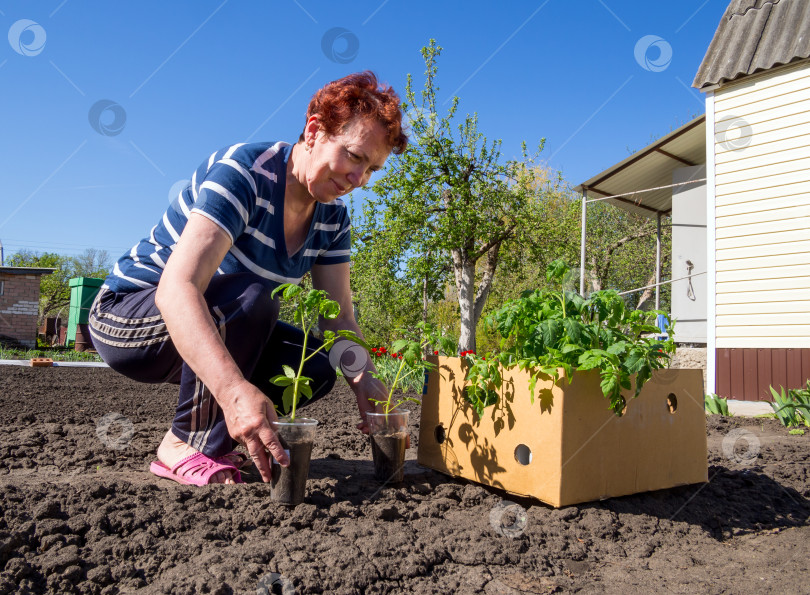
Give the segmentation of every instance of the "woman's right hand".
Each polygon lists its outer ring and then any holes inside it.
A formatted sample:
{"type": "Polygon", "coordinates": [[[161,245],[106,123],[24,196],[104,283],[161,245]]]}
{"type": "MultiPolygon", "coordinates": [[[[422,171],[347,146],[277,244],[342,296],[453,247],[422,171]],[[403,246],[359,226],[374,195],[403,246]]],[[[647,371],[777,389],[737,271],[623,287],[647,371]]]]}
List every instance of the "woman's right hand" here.
{"type": "Polygon", "coordinates": [[[270,424],[277,419],[272,403],[259,389],[247,381],[226,348],[208,310],[203,294],[215,272],[231,246],[230,238],[219,226],[200,214],[192,213],[170,258],[167,262],[155,298],[176,348],[183,359],[209,389],[223,411],[228,431],[231,437],[245,446],[265,482],[271,481],[271,469],[267,454],[267,449],[280,464],[287,467],[289,460],[270,424]]]}
{"type": "Polygon", "coordinates": [[[271,465],[267,450],[279,464],[285,467],[289,465],[289,458],[279,440],[278,436],[270,423],[278,419],[272,403],[259,389],[247,381],[243,381],[215,397],[222,408],[229,434],[235,440],[244,445],[265,482],[271,481],[271,465]]]}

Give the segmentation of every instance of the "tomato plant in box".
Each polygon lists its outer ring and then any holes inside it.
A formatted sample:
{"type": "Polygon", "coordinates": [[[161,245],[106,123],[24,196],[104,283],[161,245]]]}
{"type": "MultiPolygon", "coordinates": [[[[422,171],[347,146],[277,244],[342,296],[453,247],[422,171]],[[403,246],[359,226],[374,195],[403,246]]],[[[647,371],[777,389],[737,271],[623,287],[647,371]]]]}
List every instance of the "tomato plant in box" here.
{"type": "Polygon", "coordinates": [[[484,359],[468,353],[465,357],[468,365],[467,379],[471,383],[465,394],[481,417],[485,407],[498,401],[497,390],[502,382],[500,367],[531,371],[530,392],[533,402],[536,383],[541,373],[558,380],[560,368],[570,383],[574,370],[598,369],[601,377],[601,388],[613,411],[620,415],[626,405],[620,391],[631,388],[631,376],[635,375],[635,397],[655,370],[665,367],[675,349],[672,323],[667,327],[667,341],[657,339],[660,330],[654,323],[660,311],[628,310],[623,299],[614,290],[598,291],[585,298],[574,292],[562,289],[562,281],[570,267],[560,260],[549,263],[546,274],[547,279],[560,286],[560,290],[538,290],[526,292],[518,299],[511,301],[488,317],[488,322],[496,328],[502,338],[500,351],[484,359]]]}

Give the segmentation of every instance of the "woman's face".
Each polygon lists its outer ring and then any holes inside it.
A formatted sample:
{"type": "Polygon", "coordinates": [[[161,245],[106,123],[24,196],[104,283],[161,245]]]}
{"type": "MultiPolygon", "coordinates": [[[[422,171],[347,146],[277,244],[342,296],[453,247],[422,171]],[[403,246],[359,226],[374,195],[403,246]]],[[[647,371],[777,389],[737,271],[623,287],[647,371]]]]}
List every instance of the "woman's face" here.
{"type": "Polygon", "coordinates": [[[306,186],[310,195],[320,202],[330,202],[367,183],[373,172],[381,170],[391,150],[387,142],[387,134],[383,125],[376,121],[354,120],[347,125],[342,132],[331,136],[323,132],[317,117],[313,116],[306,125],[305,142],[309,149],[309,159],[306,175],[306,186]]]}

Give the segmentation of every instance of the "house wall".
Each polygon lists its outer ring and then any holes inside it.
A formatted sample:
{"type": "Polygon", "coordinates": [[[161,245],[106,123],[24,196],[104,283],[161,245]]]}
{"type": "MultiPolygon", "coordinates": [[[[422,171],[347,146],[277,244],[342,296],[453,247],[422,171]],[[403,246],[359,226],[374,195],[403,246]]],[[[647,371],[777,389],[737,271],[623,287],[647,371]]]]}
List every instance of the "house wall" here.
{"type": "Polygon", "coordinates": [[[797,65],[781,68],[720,87],[714,93],[714,190],[716,275],[715,280],[715,319],[716,349],[803,349],[810,348],[810,61],[797,65]]]}
{"type": "Polygon", "coordinates": [[[12,274],[0,272],[0,284],[2,284],[2,295],[0,295],[0,337],[4,336],[15,340],[27,347],[36,347],[37,322],[39,307],[39,294],[40,276],[36,274],[12,274]]]}
{"type": "Polygon", "coordinates": [[[707,390],[725,397],[747,400],[771,399],[768,387],[800,388],[810,376],[810,60],[798,64],[779,68],[719,87],[707,95],[708,202],[709,219],[715,219],[708,229],[709,263],[709,352],[707,390]]]}

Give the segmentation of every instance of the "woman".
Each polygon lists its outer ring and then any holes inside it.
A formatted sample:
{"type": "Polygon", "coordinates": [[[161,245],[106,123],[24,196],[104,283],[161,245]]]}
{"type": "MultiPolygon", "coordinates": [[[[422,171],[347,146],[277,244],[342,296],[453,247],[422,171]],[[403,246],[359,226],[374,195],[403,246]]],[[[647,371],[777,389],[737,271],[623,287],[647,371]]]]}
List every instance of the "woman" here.
{"type": "MultiPolygon", "coordinates": [[[[325,291],[342,306],[339,319],[321,322],[323,330],[348,329],[360,334],[353,313],[349,285],[350,224],[347,209],[339,197],[367,183],[372,173],[382,168],[390,152],[403,153],[408,140],[402,131],[398,95],[389,87],[380,86],[371,71],[337,79],[318,91],[309,103],[304,130],[296,144],[262,143],[235,145],[212,154],[195,172],[190,183],[147,236],[118,261],[96,299],[90,315],[91,334],[99,354],[114,369],[138,381],[180,383],[180,393],[174,422],[159,446],[151,471],[184,484],[242,483],[237,467],[246,461],[232,449],[237,441],[245,446],[265,482],[270,480],[269,452],[282,466],[290,463],[270,423],[277,419],[272,401],[281,404],[280,392],[268,379],[281,372],[281,365],[299,361],[302,332],[278,321],[278,303],[269,297],[273,288],[284,282],[296,283],[310,270],[314,287],[325,291]]],[[[384,398],[385,390],[371,374],[361,373],[350,380],[361,416],[374,408],[369,399],[384,398]]],[[[326,357],[312,360],[305,374],[315,379],[313,399],[328,393],[336,377],[326,357]]],[[[367,433],[364,420],[357,427],[367,433]]],[[[369,357],[365,371],[373,370],[369,357]]]]}

